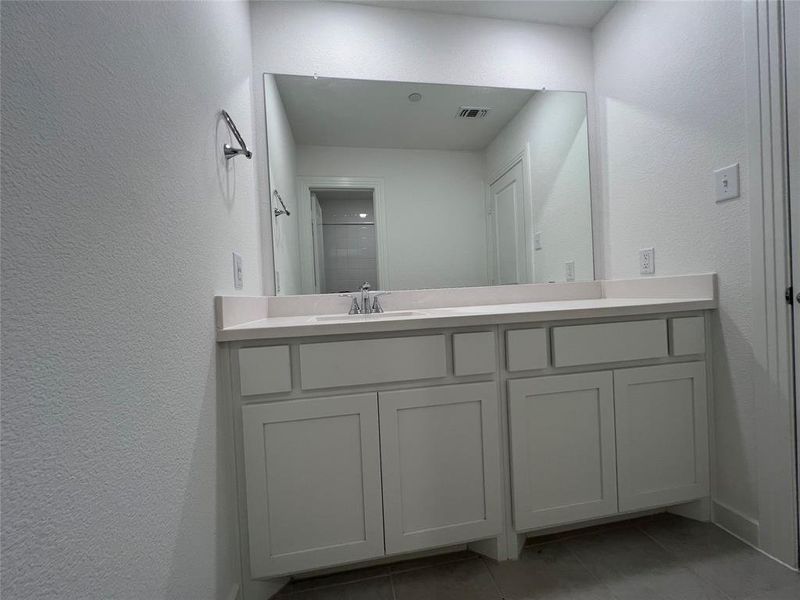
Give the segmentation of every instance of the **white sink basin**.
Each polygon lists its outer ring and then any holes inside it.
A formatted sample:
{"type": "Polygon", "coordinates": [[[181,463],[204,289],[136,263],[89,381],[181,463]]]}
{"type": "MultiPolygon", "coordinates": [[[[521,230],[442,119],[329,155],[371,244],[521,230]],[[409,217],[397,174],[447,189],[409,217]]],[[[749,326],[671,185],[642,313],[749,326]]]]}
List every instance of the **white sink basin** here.
{"type": "Polygon", "coordinates": [[[391,312],[364,314],[356,314],[350,315],[346,314],[340,315],[328,315],[314,317],[317,322],[337,321],[364,320],[378,320],[394,318],[401,318],[422,315],[423,313],[415,311],[393,311],[391,312]]]}

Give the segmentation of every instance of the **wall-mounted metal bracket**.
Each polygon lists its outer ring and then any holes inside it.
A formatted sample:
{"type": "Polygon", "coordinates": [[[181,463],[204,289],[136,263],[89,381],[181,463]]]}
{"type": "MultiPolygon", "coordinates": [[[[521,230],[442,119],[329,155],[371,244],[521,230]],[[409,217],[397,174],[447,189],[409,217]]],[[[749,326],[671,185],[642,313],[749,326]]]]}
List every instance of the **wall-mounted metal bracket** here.
{"type": "Polygon", "coordinates": [[[224,157],[228,160],[238,155],[242,155],[249,159],[252,157],[252,152],[248,150],[246,144],[229,114],[223,109],[221,113],[226,123],[241,147],[235,148],[228,144],[224,144],[223,149],[224,157]]]}

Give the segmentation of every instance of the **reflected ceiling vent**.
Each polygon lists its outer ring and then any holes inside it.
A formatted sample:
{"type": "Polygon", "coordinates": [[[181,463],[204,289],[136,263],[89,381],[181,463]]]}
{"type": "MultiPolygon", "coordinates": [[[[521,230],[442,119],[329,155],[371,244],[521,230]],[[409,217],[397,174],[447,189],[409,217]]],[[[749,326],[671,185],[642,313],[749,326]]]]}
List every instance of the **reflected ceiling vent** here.
{"type": "Polygon", "coordinates": [[[459,108],[455,118],[477,119],[486,117],[490,110],[490,108],[486,107],[475,107],[463,106],[459,108]]]}

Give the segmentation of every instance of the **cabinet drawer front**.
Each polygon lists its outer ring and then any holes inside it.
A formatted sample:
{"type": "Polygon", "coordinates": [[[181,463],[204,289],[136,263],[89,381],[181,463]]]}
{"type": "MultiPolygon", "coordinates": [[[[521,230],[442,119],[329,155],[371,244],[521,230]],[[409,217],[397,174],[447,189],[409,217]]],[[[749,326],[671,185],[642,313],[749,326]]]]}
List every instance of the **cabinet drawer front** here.
{"type": "Polygon", "coordinates": [[[445,341],[444,335],[423,336],[302,344],[300,348],[301,387],[305,390],[399,381],[407,381],[443,377],[447,375],[445,341]]]}
{"type": "Polygon", "coordinates": [[[705,334],[704,317],[698,316],[696,317],[683,317],[670,319],[671,348],[673,356],[678,356],[705,353],[705,334]]]}
{"type": "Polygon", "coordinates": [[[506,365],[509,372],[528,370],[545,369],[548,365],[548,351],[547,330],[542,328],[528,329],[510,330],[506,332],[506,365]]]}
{"type": "Polygon", "coordinates": [[[285,392],[291,390],[291,375],[289,346],[272,346],[268,347],[241,348],[238,353],[241,396],[243,396],[285,392]]]}
{"type": "Polygon", "coordinates": [[[553,328],[554,363],[556,367],[561,367],[665,357],[668,355],[666,319],[558,327],[553,328]]]}
{"type": "Polygon", "coordinates": [[[497,386],[494,382],[379,393],[385,539],[387,555],[471,541],[496,535],[501,529],[500,455],[497,386]]]}
{"type": "Polygon", "coordinates": [[[514,526],[518,532],[614,514],[617,510],[613,384],[611,372],[602,372],[513,380],[509,382],[509,414],[511,445],[512,487],[514,526]]]}
{"type": "Polygon", "coordinates": [[[618,370],[614,372],[619,497],[620,509],[624,511],[643,509],[688,501],[707,496],[709,492],[709,475],[708,422],[706,392],[705,362],[695,362],[618,370]]]}
{"type": "Polygon", "coordinates": [[[376,393],[250,405],[242,407],[247,508],[251,566],[254,577],[274,576],[381,556],[383,552],[377,401],[376,393]]]}
{"type": "Polygon", "coordinates": [[[495,337],[493,332],[483,332],[453,334],[454,372],[456,376],[495,373],[496,369],[495,337]]]}

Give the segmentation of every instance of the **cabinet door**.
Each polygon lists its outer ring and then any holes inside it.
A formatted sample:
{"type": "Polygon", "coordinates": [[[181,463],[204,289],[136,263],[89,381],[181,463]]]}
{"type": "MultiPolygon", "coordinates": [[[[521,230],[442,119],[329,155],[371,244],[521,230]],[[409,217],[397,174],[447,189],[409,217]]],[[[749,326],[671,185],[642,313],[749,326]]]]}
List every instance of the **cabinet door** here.
{"type": "Polygon", "coordinates": [[[496,383],[480,383],[380,393],[379,397],[386,552],[391,554],[491,537],[501,532],[501,520],[498,400],[496,383]]]}
{"type": "Polygon", "coordinates": [[[614,372],[620,509],[626,511],[673,504],[707,496],[709,492],[708,457],[708,426],[705,371],[705,362],[687,363],[618,370],[614,372]]]}
{"type": "Polygon", "coordinates": [[[384,552],[383,543],[377,402],[376,393],[249,405],[242,407],[248,524],[251,565],[254,578],[305,570],[381,556],[384,552]]]}
{"type": "Polygon", "coordinates": [[[517,532],[614,514],[617,510],[615,459],[613,382],[611,371],[536,378],[508,381],[514,526],[517,532]]]}

